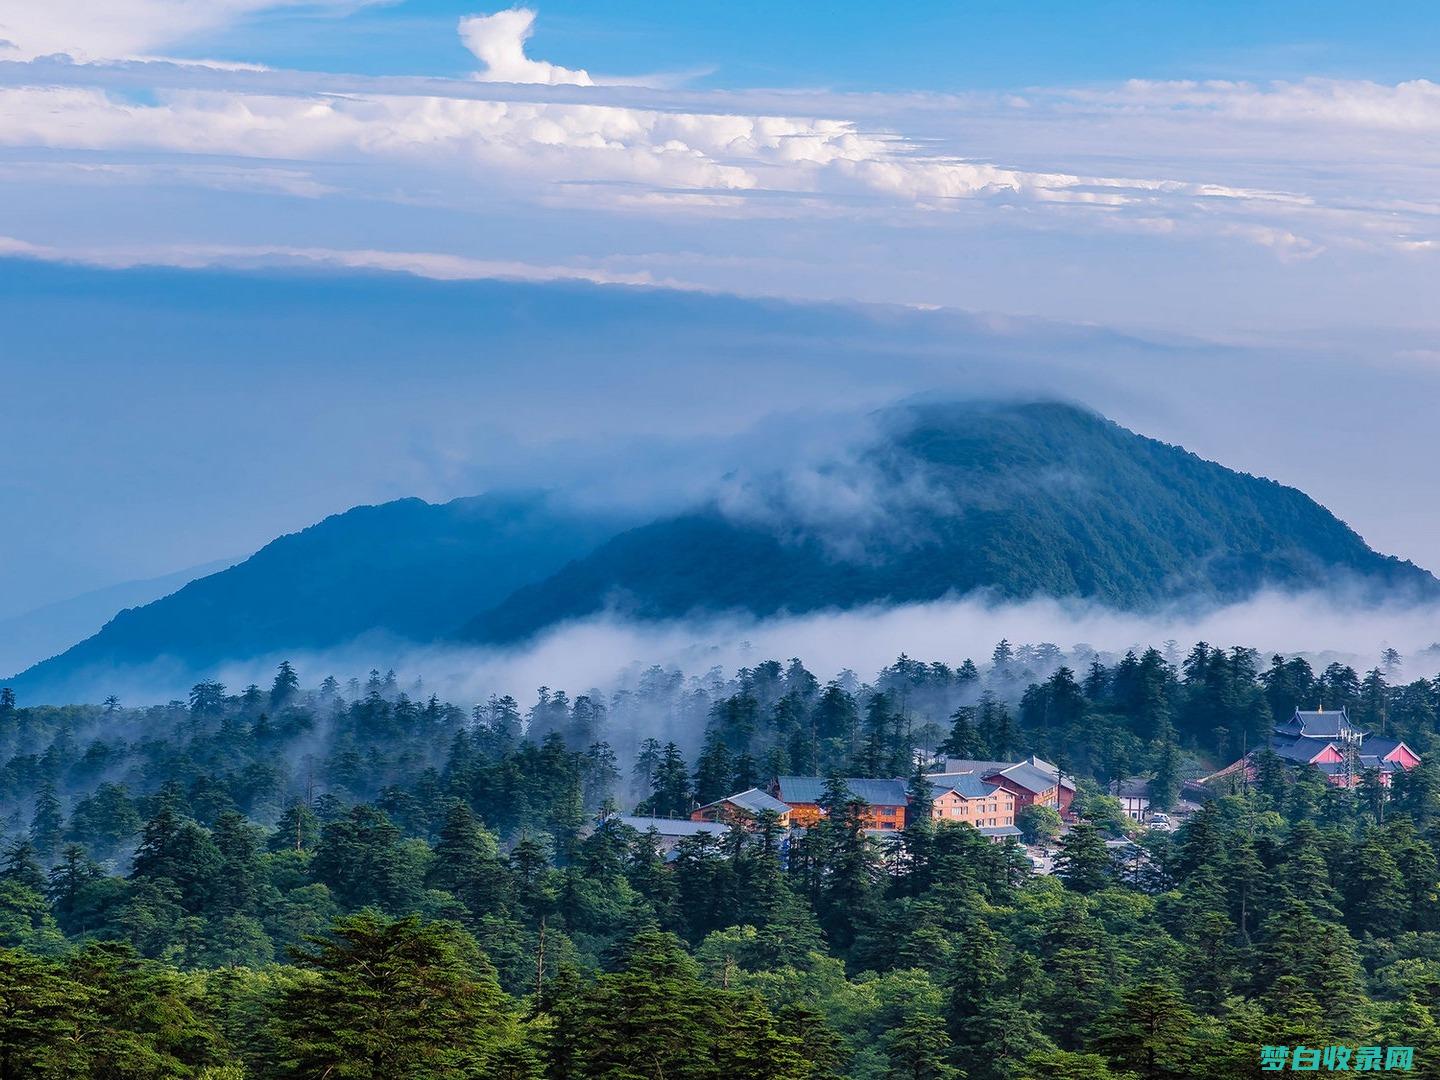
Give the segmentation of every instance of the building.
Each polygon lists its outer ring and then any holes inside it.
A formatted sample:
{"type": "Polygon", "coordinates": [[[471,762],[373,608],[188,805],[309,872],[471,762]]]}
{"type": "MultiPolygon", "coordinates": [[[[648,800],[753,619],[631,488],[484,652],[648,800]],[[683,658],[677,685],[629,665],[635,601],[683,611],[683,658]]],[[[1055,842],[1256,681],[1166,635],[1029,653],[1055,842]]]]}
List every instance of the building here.
{"type": "Polygon", "coordinates": [[[1298,707],[1289,719],[1273,728],[1266,747],[1251,753],[1207,779],[1214,779],[1242,773],[1251,781],[1256,777],[1258,756],[1266,750],[1292,766],[1314,766],[1330,783],[1343,787],[1356,787],[1368,771],[1375,771],[1383,785],[1389,786],[1395,774],[1413,768],[1421,762],[1420,756],[1400,740],[1374,736],[1354,725],[1344,707],[1337,710],[1303,710],[1298,707]]]}
{"type": "Polygon", "coordinates": [[[959,775],[972,774],[987,782],[1003,787],[1015,796],[1017,813],[1029,805],[1047,805],[1055,808],[1063,815],[1068,814],[1075,790],[1074,779],[1062,776],[1057,766],[1033,755],[1019,762],[989,761],[947,758],[942,772],[928,776],[932,783],[940,787],[959,775]]]}
{"type": "Polygon", "coordinates": [[[1129,778],[1112,782],[1109,786],[1109,793],[1120,801],[1123,810],[1128,817],[1136,821],[1144,821],[1150,806],[1150,782],[1142,777],[1129,777],[1129,778]]]}
{"type": "Polygon", "coordinates": [[[690,814],[691,820],[698,822],[718,822],[726,824],[739,824],[747,828],[752,827],[761,814],[767,811],[776,814],[780,827],[789,827],[792,808],[759,788],[753,788],[699,807],[690,814]]]}
{"type": "Polygon", "coordinates": [[[1020,835],[1020,830],[1015,826],[1016,798],[1014,792],[999,784],[987,782],[972,772],[960,774],[953,779],[934,786],[932,790],[931,816],[934,821],[964,822],[975,827],[983,834],[997,840],[1020,835]]]}
{"type": "Polygon", "coordinates": [[[1297,709],[1290,719],[1275,726],[1269,740],[1270,751],[1289,763],[1314,765],[1333,785],[1349,787],[1356,786],[1367,771],[1376,771],[1382,784],[1389,785],[1395,773],[1415,767],[1422,759],[1402,741],[1373,736],[1357,727],[1350,719],[1346,708],[1327,711],[1320,707],[1312,711],[1297,709]]]}
{"type": "MultiPolygon", "coordinates": [[[[844,782],[850,793],[867,804],[864,814],[866,828],[878,831],[903,830],[908,802],[907,781],[899,779],[845,778],[844,782]]],[[[805,828],[812,826],[826,815],[821,805],[827,781],[818,777],[783,776],[776,778],[771,794],[790,810],[789,825],[805,828]]]]}
{"type": "Polygon", "coordinates": [[[642,833],[657,833],[659,850],[668,857],[683,838],[706,834],[721,840],[729,830],[729,826],[723,823],[684,819],[626,815],[617,815],[611,819],[642,833]]]}

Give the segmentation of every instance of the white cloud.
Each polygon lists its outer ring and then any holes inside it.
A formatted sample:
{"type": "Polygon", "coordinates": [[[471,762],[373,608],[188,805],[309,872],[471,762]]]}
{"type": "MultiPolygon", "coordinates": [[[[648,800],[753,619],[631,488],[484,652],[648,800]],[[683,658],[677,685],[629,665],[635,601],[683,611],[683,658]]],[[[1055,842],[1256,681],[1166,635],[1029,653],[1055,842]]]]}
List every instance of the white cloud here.
{"type": "MultiPolygon", "coordinates": [[[[1219,185],[1032,171],[921,153],[893,133],[868,132],[843,119],[671,111],[602,104],[584,105],[431,96],[250,94],[202,90],[165,91],[152,102],[135,102],[94,87],[24,86],[0,89],[0,145],[70,150],[157,151],[271,161],[355,162],[369,159],[404,162],[416,175],[458,173],[493,183],[522,180],[547,198],[655,209],[676,203],[689,209],[722,213],[736,210],[735,193],[784,194],[816,198],[865,196],[891,205],[944,207],[956,200],[998,198],[1083,208],[1161,207],[1176,201],[1258,201],[1302,205],[1302,197],[1219,185]],[[627,184],[607,191],[595,184],[627,184]]],[[[787,213],[805,209],[792,201],[787,213]]]]}
{"type": "Polygon", "coordinates": [[[516,261],[479,259],[446,253],[286,246],[181,244],[140,246],[97,246],[63,247],[39,245],[0,235],[0,256],[16,256],[118,269],[146,266],[162,266],[179,268],[309,266],[397,272],[438,281],[490,280],[543,281],[584,281],[596,284],[639,285],[683,289],[691,287],[672,279],[657,280],[646,272],[623,272],[597,267],[537,264],[516,261]]]}
{"type": "MultiPolygon", "coordinates": [[[[484,66],[475,79],[405,78],[217,68],[183,64],[0,64],[0,145],[10,150],[2,179],[67,162],[89,171],[84,183],[131,183],[146,170],[166,184],[287,198],[362,199],[380,215],[402,215],[401,207],[483,216],[493,207],[586,210],[595,228],[626,229],[618,217],[711,230],[699,245],[715,256],[774,257],[745,232],[748,222],[770,220],[787,231],[810,230],[805,294],[990,305],[931,284],[935,228],[949,231],[958,249],[989,229],[1017,237],[1059,232],[1086,246],[1110,242],[1109,266],[1127,264],[1137,251],[1176,267],[1198,251],[1260,254],[1268,266],[1338,267],[1344,258],[1430,260],[1440,247],[1433,155],[1416,135],[1440,123],[1440,87],[1421,79],[1392,86],[1332,79],[1270,84],[1135,81],[1108,87],[1034,89],[1018,94],[910,95],[680,90],[645,79],[618,80],[529,58],[525,50],[537,16],[526,7],[461,19],[459,35],[484,66]],[[852,284],[835,287],[836,247],[847,247],[858,226],[890,232],[883,272],[865,270],[871,255],[852,248],[852,284]]],[[[139,38],[110,40],[100,51],[146,53],[193,33],[198,16],[178,0],[119,0],[139,38]]],[[[81,25],[82,0],[61,0],[43,16],[26,13],[27,39],[104,32],[105,18],[81,25]]],[[[1006,310],[1113,319],[1109,311],[1045,306],[1020,281],[1006,310]]],[[[207,26],[282,0],[220,0],[206,7],[207,26]]],[[[976,261],[1015,259],[1003,245],[978,251],[976,261]]],[[[0,225],[31,240],[46,239],[11,220],[0,225]]],[[[275,228],[271,246],[296,243],[286,228],[275,228]]],[[[350,237],[331,234],[312,246],[343,246],[350,237]]],[[[1088,264],[1090,252],[1071,248],[1070,259],[1088,264]]],[[[104,227],[123,234],[124,217],[104,227]]],[[[321,0],[339,8],[360,0],[321,0]]]]}
{"type": "Polygon", "coordinates": [[[0,59],[26,59],[53,54],[66,54],[83,61],[141,56],[185,42],[200,35],[217,31],[248,15],[270,9],[301,6],[346,9],[358,7],[373,0],[13,0],[0,8],[0,59]]]}
{"type": "Polygon", "coordinates": [[[532,35],[536,12],[526,8],[514,8],[487,15],[473,15],[459,19],[458,30],[463,43],[486,67],[474,75],[480,81],[520,83],[594,85],[587,71],[569,69],[543,61],[530,59],[525,53],[525,44],[532,35]]]}
{"type": "Polygon", "coordinates": [[[764,659],[798,657],[824,681],[849,668],[867,679],[902,655],[957,664],[968,657],[982,664],[1001,637],[1016,643],[1056,642],[1068,649],[1080,641],[1110,657],[1176,641],[1182,656],[1196,641],[1258,648],[1266,663],[1271,654],[1306,655],[1319,667],[1335,659],[1363,670],[1379,664],[1383,642],[1405,655],[1404,679],[1433,676],[1440,659],[1431,649],[1437,613],[1433,607],[1360,606],[1344,595],[1316,592],[1299,594],[1264,593],[1247,602],[1198,610],[1182,608],[1140,615],[1081,601],[1032,600],[998,605],[970,598],[763,619],[719,618],[643,623],[606,615],[557,626],[526,645],[507,649],[413,644],[382,636],[316,654],[289,652],[226,663],[213,672],[176,671],[165,662],[82,675],[72,690],[73,700],[93,700],[114,691],[130,702],[164,701],[180,695],[202,674],[234,686],[265,680],[281,659],[290,659],[308,680],[328,673],[361,675],[371,667],[394,667],[406,680],[421,675],[427,687],[455,701],[482,701],[494,693],[528,701],[539,685],[563,688],[573,694],[618,689],[655,664],[697,676],[716,666],[728,673],[764,659]]]}
{"type": "Polygon", "coordinates": [[[1086,103],[1123,110],[1159,110],[1222,114],[1237,121],[1294,126],[1340,126],[1414,132],[1440,129],[1440,85],[1423,78],[1387,85],[1369,81],[1312,78],[1296,82],[1275,82],[1263,86],[1244,82],[1131,80],[1116,88],[1067,92],[1067,96],[1086,103]]]}

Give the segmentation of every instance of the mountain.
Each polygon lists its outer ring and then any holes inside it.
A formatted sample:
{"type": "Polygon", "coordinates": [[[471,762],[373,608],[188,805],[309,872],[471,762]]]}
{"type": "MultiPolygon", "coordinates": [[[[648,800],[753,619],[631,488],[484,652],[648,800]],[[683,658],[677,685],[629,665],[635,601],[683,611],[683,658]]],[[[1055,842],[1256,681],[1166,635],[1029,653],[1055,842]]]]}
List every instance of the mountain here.
{"type": "Polygon", "coordinates": [[[0,671],[17,671],[62,650],[92,634],[118,610],[151,602],[175,591],[189,582],[227,568],[239,560],[229,559],[205,564],[154,578],[122,582],[44,605],[0,620],[0,671]]]}
{"type": "Polygon", "coordinates": [[[123,671],[150,671],[158,681],[130,680],[132,686],[185,686],[225,663],[330,648],[365,638],[417,641],[520,642],[555,624],[611,610],[645,620],[734,612],[757,616],[930,600],[979,591],[997,598],[1078,597],[1136,610],[1176,598],[1239,599],[1267,585],[1295,589],[1350,582],[1375,595],[1440,598],[1440,582],[1414,565],[1375,552],[1350,528],[1300,491],[1232,470],[1128,430],[1077,406],[1051,403],[914,404],[883,412],[858,449],[811,467],[797,463],[746,479],[727,478],[714,500],[644,524],[569,509],[553,497],[528,493],[488,495],[435,505],[414,498],[356,508],[274,541],[239,565],[196,580],[152,603],[122,611],[92,637],[19,675],[12,683],[29,701],[102,697],[123,671]]]}
{"type": "Polygon", "coordinates": [[[16,677],[12,684],[30,700],[63,699],[83,688],[92,696],[114,669],[163,661],[179,671],[200,673],[219,662],[341,645],[365,633],[379,632],[415,641],[429,641],[453,631],[477,611],[497,603],[522,585],[546,577],[623,527],[621,519],[558,507],[544,494],[515,493],[464,498],[437,506],[415,498],[355,508],[273,541],[244,562],[190,583],[162,599],[120,612],[95,635],[16,677]]]}
{"type": "Polygon", "coordinates": [[[1348,526],[1299,490],[1223,467],[1179,448],[1135,434],[1079,406],[1050,402],[1019,404],[926,404],[902,407],[881,416],[881,434],[854,459],[835,461],[809,477],[800,497],[782,473],[753,482],[735,497],[623,532],[544,580],[523,587],[464,627],[461,637],[490,644],[522,640],[551,625],[613,608],[636,618],[657,619],[729,611],[761,616],[853,607],[867,603],[925,601],[981,589],[1000,598],[1082,597],[1133,610],[1180,597],[1238,600],[1264,586],[1299,589],[1353,581],[1374,594],[1435,598],[1440,582],[1418,566],[1375,552],[1348,526]]]}

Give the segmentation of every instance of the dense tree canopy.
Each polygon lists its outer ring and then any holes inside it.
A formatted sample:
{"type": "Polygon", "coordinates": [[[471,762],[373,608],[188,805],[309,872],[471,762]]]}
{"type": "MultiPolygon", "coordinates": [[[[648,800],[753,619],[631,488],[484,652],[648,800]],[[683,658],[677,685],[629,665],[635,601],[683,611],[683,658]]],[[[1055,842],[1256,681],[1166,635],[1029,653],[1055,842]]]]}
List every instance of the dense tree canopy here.
{"type": "Polygon", "coordinates": [[[1137,831],[1104,789],[1137,773],[1173,801],[1183,782],[1227,764],[1297,704],[1343,706],[1428,755],[1436,751],[1440,688],[1427,679],[1392,685],[1400,659],[1366,673],[1201,644],[1181,656],[1172,645],[1115,656],[1004,642],[984,666],[898,659],[867,684],[848,671],[824,685],[797,660],[762,662],[731,677],[650,670],[616,693],[541,691],[529,710],[504,697],[462,710],[391,674],[309,689],[287,664],[267,690],[201,683],[187,701],[135,710],[117,704],[34,709],[0,698],[0,797],[9,827],[0,861],[0,1077],[682,1077],[1153,1078],[1253,1076],[1261,1045],[1407,1044],[1424,1063],[1440,1062],[1440,770],[1429,760],[1385,789],[1339,790],[1314,772],[1259,758],[1253,783],[1237,772],[1210,785],[1202,808],[1175,834],[1137,831]],[[917,802],[931,789],[923,766],[944,756],[1005,757],[1046,754],[1077,782],[1077,822],[1062,829],[1053,812],[1024,815],[1026,835],[1057,848],[1054,875],[1037,875],[1018,845],[992,843],[968,826],[915,815],[896,835],[875,838],[842,775],[904,776],[917,802]],[[827,777],[820,824],[791,833],[770,813],[721,834],[688,836],[667,852],[658,835],[623,825],[617,810],[684,817],[697,804],[790,772],[827,777]]]}

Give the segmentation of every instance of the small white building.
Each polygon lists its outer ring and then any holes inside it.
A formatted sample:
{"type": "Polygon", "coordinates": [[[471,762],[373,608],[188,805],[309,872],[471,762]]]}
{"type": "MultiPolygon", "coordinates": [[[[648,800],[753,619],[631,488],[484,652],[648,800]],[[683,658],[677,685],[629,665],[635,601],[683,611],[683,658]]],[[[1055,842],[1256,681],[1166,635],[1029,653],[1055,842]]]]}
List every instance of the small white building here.
{"type": "Polygon", "coordinates": [[[1144,821],[1149,810],[1150,804],[1149,780],[1139,777],[1132,777],[1124,780],[1112,782],[1109,793],[1120,800],[1123,809],[1127,816],[1138,822],[1144,821]]]}

